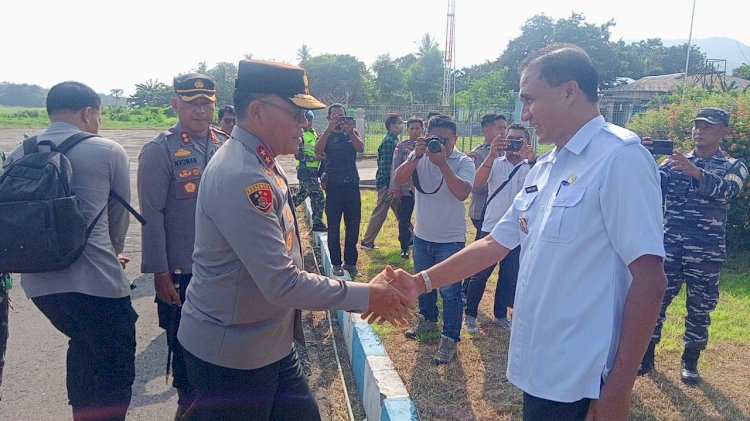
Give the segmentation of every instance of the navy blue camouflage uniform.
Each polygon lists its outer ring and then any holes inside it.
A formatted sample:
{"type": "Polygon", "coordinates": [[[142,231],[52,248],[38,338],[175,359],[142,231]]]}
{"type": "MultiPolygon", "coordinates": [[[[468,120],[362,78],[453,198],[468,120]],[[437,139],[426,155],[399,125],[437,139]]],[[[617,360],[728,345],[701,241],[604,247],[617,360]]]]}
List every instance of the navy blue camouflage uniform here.
{"type": "Polygon", "coordinates": [[[687,312],[683,341],[686,348],[701,350],[706,349],[711,312],[715,309],[719,296],[719,274],[726,257],[725,233],[728,201],[738,194],[748,174],[748,168],[744,160],[728,158],[720,148],[712,156],[705,158],[697,157],[694,151],[687,155],[691,163],[701,169],[702,177],[700,181],[683,172],[674,170],[665,165],[660,166],[662,191],[665,201],[665,227],[664,240],[666,255],[664,266],[668,281],[668,287],[664,297],[661,310],[652,339],[653,344],[659,342],[666,309],[680,290],[683,282],[687,285],[687,312]]]}

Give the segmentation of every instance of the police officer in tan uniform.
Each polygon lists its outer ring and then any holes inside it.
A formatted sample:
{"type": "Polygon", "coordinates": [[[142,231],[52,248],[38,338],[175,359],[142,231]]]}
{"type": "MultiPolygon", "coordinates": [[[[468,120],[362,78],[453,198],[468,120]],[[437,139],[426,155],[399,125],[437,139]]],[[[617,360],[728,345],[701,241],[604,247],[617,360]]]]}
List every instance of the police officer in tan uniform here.
{"type": "Polygon", "coordinates": [[[408,304],[404,296],[381,276],[369,284],[334,280],[304,271],[301,246],[293,204],[285,174],[275,159],[278,155],[295,153],[298,149],[308,109],[323,109],[325,105],[309,94],[305,71],[300,67],[265,61],[244,60],[239,63],[234,98],[238,120],[231,137],[210,162],[204,173],[196,207],[196,236],[192,282],[189,286],[183,306],[178,338],[183,347],[188,375],[196,393],[191,419],[216,420],[319,419],[318,407],[301,369],[293,343],[294,336],[303,341],[299,309],[319,310],[332,309],[373,312],[388,320],[405,323],[408,304]]]}
{"type": "Polygon", "coordinates": [[[195,233],[194,219],[198,188],[206,165],[226,139],[227,135],[210,127],[213,118],[216,99],[215,83],[211,77],[196,72],[176,77],[174,83],[175,94],[169,103],[180,119],[178,123],[155,138],[144,146],[139,157],[137,184],[141,212],[148,222],[142,226],[142,273],[153,273],[160,326],[167,331],[168,346],[172,357],[171,366],[174,378],[172,383],[179,393],[176,419],[181,419],[193,401],[193,390],[187,378],[180,344],[175,337],[180,321],[180,307],[192,275],[192,258],[195,233]]]}

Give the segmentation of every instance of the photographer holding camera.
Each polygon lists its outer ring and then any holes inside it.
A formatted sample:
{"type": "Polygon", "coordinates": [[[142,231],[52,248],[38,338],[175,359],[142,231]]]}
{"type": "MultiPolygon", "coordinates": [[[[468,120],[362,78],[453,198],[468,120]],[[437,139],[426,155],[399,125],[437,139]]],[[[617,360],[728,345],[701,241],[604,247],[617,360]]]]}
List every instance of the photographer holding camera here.
{"type": "MultiPolygon", "coordinates": [[[[393,182],[397,185],[406,184],[411,176],[415,183],[415,219],[413,252],[414,270],[418,272],[446,259],[465,247],[466,222],[464,202],[471,192],[475,173],[474,163],[468,156],[455,149],[456,133],[456,124],[449,116],[439,115],[429,119],[428,138],[418,137],[415,149],[396,171],[393,182]]],[[[455,358],[456,344],[459,340],[463,310],[460,283],[439,288],[443,302],[443,328],[439,346],[432,360],[432,364],[447,364],[455,358]]],[[[419,315],[417,323],[405,333],[406,338],[415,339],[422,334],[436,330],[438,311],[436,290],[419,296],[419,315]]]]}
{"type": "Polygon", "coordinates": [[[725,237],[728,201],[739,193],[748,174],[747,164],[741,159],[732,159],[720,148],[721,140],[730,133],[728,112],[719,108],[702,108],[693,120],[692,138],[695,146],[689,153],[671,153],[671,147],[662,148],[667,142],[644,137],[642,143],[656,155],[670,155],[660,167],[662,194],[666,203],[664,215],[665,224],[664,241],[666,256],[664,266],[668,284],[655,330],[639,369],[639,375],[645,375],[654,368],[655,345],[659,342],[666,309],[680,290],[684,281],[687,286],[687,312],[683,342],[685,346],[681,362],[681,379],[686,384],[698,384],[701,379],[697,369],[697,362],[701,352],[707,345],[710,314],[716,307],[719,296],[719,274],[726,255],[725,237]]]}
{"type": "MultiPolygon", "coordinates": [[[[501,135],[492,140],[486,157],[477,169],[473,188],[485,187],[488,191],[488,196],[483,205],[478,206],[478,215],[482,223],[477,232],[477,240],[487,236],[511,206],[516,195],[522,188],[526,177],[532,165],[528,162],[534,160],[535,154],[529,142],[530,136],[528,130],[521,124],[515,123],[510,125],[505,139],[501,135]]],[[[498,281],[495,293],[493,311],[495,323],[503,330],[510,331],[512,322],[508,316],[508,307],[513,308],[516,283],[519,269],[520,245],[511,250],[501,264],[498,271],[498,281]]],[[[486,283],[496,265],[495,263],[470,277],[468,281],[465,323],[468,333],[478,333],[477,321],[478,307],[486,287],[486,283]]]]}

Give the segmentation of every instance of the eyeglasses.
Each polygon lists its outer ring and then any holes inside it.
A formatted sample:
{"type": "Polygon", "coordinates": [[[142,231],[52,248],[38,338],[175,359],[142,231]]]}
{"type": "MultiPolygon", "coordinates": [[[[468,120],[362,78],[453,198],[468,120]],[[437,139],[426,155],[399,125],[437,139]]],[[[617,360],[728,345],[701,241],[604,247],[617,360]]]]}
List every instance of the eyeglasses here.
{"type": "Polygon", "coordinates": [[[288,108],[260,99],[258,101],[276,108],[291,114],[288,114],[296,121],[307,121],[306,112],[307,114],[307,109],[297,107],[293,110],[289,110],[288,108]]]}

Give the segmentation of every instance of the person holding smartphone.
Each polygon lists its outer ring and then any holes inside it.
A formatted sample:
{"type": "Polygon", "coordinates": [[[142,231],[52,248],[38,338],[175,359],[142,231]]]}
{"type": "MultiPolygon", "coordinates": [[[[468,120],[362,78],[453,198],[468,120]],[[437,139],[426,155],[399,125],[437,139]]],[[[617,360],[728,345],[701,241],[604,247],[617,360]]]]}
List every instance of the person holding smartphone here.
{"type": "Polygon", "coordinates": [[[361,197],[359,187],[359,176],[356,164],[356,153],[364,151],[364,144],[360,135],[356,129],[354,119],[347,116],[346,108],[341,104],[335,103],[328,107],[328,124],[315,146],[315,154],[325,155],[327,180],[325,209],[328,223],[328,242],[333,276],[344,276],[344,270],[348,271],[353,278],[356,274],[358,257],[357,243],[361,218],[361,197]],[[340,237],[340,228],[342,217],[345,225],[344,251],[342,260],[340,237]]]}
{"type": "MultiPolygon", "coordinates": [[[[664,244],[666,252],[665,267],[668,283],[657,324],[639,370],[639,375],[645,375],[654,369],[655,348],[660,340],[666,310],[681,288],[684,281],[687,286],[687,312],[683,339],[684,349],[681,360],[681,380],[688,384],[698,384],[701,380],[697,367],[698,358],[707,345],[711,313],[717,306],[719,295],[719,274],[726,255],[725,237],[728,201],[739,193],[748,174],[748,168],[744,160],[731,158],[720,148],[721,140],[730,133],[728,112],[719,108],[702,108],[693,120],[692,137],[695,149],[687,153],[674,152],[660,166],[662,192],[665,202],[664,218],[665,222],[664,244]]],[[[644,136],[642,144],[654,152],[655,140],[644,136]]]]}

